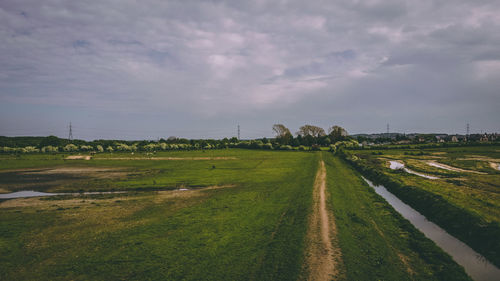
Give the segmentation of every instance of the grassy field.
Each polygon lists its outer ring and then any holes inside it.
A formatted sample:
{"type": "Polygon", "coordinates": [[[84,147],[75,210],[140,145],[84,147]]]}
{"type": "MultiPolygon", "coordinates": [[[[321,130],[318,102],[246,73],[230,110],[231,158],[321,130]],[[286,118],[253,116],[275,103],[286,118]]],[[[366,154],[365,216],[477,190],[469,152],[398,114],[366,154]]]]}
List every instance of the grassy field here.
{"type": "MultiPolygon", "coordinates": [[[[365,165],[390,178],[393,182],[402,187],[414,187],[423,195],[420,200],[413,190],[406,200],[410,205],[433,219],[449,231],[489,258],[497,267],[500,263],[500,242],[498,238],[500,226],[500,171],[494,169],[490,163],[500,163],[500,146],[482,146],[480,147],[466,147],[413,150],[404,149],[377,151],[351,151],[365,165]],[[398,160],[404,163],[411,170],[424,174],[439,177],[439,179],[428,179],[399,170],[391,170],[388,166],[388,160],[398,160]],[[429,162],[447,165],[456,170],[449,170],[429,165],[429,162]],[[429,199],[436,200],[435,206],[429,206],[429,199]]],[[[411,189],[400,188],[401,192],[400,196],[411,189]]]]}
{"type": "MultiPolygon", "coordinates": [[[[311,188],[316,170],[318,154],[310,153],[230,150],[213,152],[213,155],[230,155],[239,159],[225,161],[195,160],[164,161],[132,160],[117,160],[63,161],[58,154],[53,161],[46,157],[32,156],[37,160],[31,161],[28,157],[20,159],[3,159],[2,168],[20,168],[24,166],[39,169],[50,167],[110,167],[140,173],[129,180],[120,177],[116,182],[98,179],[94,182],[98,187],[131,188],[143,185],[162,188],[176,186],[209,186],[216,185],[220,187],[183,191],[152,191],[78,197],[69,196],[9,200],[0,203],[0,280],[114,280],[118,279],[207,280],[287,280],[296,279],[302,261],[303,239],[306,229],[306,220],[311,204],[311,188]]],[[[63,181],[47,190],[60,191],[80,189],[76,184],[81,179],[71,180],[67,190],[63,181]]],[[[207,155],[204,151],[167,154],[176,157],[201,157],[207,155]]],[[[87,190],[94,189],[89,183],[87,190]]]]}
{"type": "Polygon", "coordinates": [[[276,172],[285,172],[290,169],[297,169],[292,162],[290,168],[285,165],[297,155],[297,161],[309,154],[296,154],[292,153],[234,149],[227,150],[161,152],[153,154],[139,153],[105,153],[97,155],[90,160],[65,160],[69,155],[22,155],[18,157],[7,155],[0,155],[0,191],[6,192],[24,189],[28,186],[34,190],[54,192],[124,190],[162,190],[175,189],[183,186],[198,187],[225,184],[240,184],[247,183],[258,184],[274,178],[276,172]],[[251,173],[247,177],[241,174],[251,173]],[[175,160],[164,160],[172,157],[175,160]]]}
{"type": "Polygon", "coordinates": [[[467,280],[464,271],[429,240],[416,230],[370,189],[350,167],[327,152],[271,151],[229,149],[225,150],[178,152],[164,152],[155,154],[105,153],[96,155],[90,160],[66,160],[67,154],[45,155],[0,156],[0,189],[2,193],[28,189],[57,192],[124,190],[128,193],[15,199],[0,201],[0,280],[261,280],[298,280],[304,260],[304,242],[312,206],[313,184],[320,160],[325,160],[330,207],[336,218],[344,267],[341,273],[349,280],[467,280]]]}
{"type": "Polygon", "coordinates": [[[324,157],[327,169],[327,183],[330,194],[330,205],[335,215],[339,239],[348,280],[469,280],[462,268],[455,263],[448,255],[443,252],[432,242],[426,238],[407,221],[403,218],[362,180],[359,174],[337,157],[333,157],[329,154],[325,154],[324,157]]]}

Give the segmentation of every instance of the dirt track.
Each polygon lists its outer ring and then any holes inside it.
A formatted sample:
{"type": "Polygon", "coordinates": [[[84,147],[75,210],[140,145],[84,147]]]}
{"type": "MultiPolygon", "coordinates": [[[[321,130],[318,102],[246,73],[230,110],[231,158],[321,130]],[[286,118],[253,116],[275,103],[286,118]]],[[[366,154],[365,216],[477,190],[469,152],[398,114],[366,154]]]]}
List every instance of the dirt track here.
{"type": "Polygon", "coordinates": [[[336,228],[333,215],[328,209],[326,205],[326,171],[324,162],[320,161],[320,166],[316,175],[313,194],[313,212],[310,218],[309,227],[307,235],[305,263],[304,265],[305,277],[308,280],[331,280],[336,278],[339,273],[337,264],[341,258],[341,253],[339,248],[332,243],[332,239],[336,243],[336,228]]]}

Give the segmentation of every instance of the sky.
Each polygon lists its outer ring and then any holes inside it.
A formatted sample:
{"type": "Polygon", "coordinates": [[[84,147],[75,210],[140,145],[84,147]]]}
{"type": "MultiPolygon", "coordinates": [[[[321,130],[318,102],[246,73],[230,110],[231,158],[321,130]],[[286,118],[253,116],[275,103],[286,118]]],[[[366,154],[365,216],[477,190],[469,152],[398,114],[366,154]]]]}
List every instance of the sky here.
{"type": "Polygon", "coordinates": [[[410,133],[464,133],[468,122],[472,133],[500,131],[500,0],[411,1],[393,0],[288,1],[282,0],[228,1],[164,0],[103,0],[97,1],[1,0],[0,5],[0,136],[54,135],[67,138],[70,121],[75,139],[154,139],[172,136],[191,138],[220,138],[236,136],[239,123],[242,138],[271,137],[273,124],[282,123],[295,132],[305,123],[327,128],[334,125],[341,125],[351,134],[385,132],[388,123],[391,132],[410,133]]]}

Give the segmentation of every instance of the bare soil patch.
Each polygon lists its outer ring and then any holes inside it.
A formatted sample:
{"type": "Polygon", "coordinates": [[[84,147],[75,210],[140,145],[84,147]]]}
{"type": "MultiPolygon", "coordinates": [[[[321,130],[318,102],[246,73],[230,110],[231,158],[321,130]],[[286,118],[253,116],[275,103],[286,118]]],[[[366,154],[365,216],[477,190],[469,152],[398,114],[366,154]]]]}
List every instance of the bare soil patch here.
{"type": "Polygon", "coordinates": [[[88,160],[92,159],[92,156],[86,155],[71,155],[65,158],[68,160],[88,160]]]}
{"type": "Polygon", "coordinates": [[[100,180],[125,178],[130,172],[120,168],[96,167],[85,167],[63,166],[61,167],[31,169],[19,169],[0,172],[0,194],[4,189],[9,192],[25,190],[50,191],[62,186],[74,186],[79,183],[86,184],[91,180],[100,180]]]}
{"type": "Polygon", "coordinates": [[[455,167],[433,161],[427,161],[426,163],[431,166],[447,170],[458,172],[464,172],[480,174],[487,174],[482,172],[476,171],[463,169],[455,167]]]}
{"type": "Polygon", "coordinates": [[[499,163],[489,162],[491,168],[492,168],[496,170],[500,170],[500,165],[499,163]]]}
{"type": "Polygon", "coordinates": [[[323,161],[321,161],[320,166],[315,179],[313,195],[313,211],[309,219],[309,226],[306,239],[306,250],[305,263],[302,267],[307,280],[331,280],[339,277],[339,266],[342,261],[342,257],[341,252],[336,235],[336,228],[334,216],[326,207],[326,169],[323,161]]]}

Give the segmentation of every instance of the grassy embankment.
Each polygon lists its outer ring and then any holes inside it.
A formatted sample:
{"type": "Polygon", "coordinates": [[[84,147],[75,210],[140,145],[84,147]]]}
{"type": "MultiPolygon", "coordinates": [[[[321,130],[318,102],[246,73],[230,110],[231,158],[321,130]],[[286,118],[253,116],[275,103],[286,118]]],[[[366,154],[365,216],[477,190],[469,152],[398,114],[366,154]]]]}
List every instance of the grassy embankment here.
{"type": "MultiPolygon", "coordinates": [[[[213,152],[211,156],[233,156],[239,159],[223,161],[200,160],[164,161],[136,160],[97,160],[70,162],[62,160],[60,155],[53,156],[54,160],[39,156],[24,156],[20,159],[2,160],[0,169],[41,168],[58,166],[109,167],[131,170],[139,174],[116,180],[98,179],[87,184],[86,189],[153,187],[230,185],[225,187],[183,191],[148,191],[119,194],[75,197],[67,196],[44,198],[14,199],[0,202],[0,280],[7,280],[135,280],[155,279],[166,280],[281,280],[296,280],[302,263],[303,243],[307,225],[307,217],[310,211],[312,186],[318,163],[318,153],[229,150],[213,152]]],[[[66,187],[63,181],[50,188],[55,191],[78,190],[76,183],[86,182],[80,179],[66,187]]],[[[204,157],[207,153],[199,152],[165,153],[162,156],[204,157]]]]}
{"type": "Polygon", "coordinates": [[[490,160],[500,158],[497,146],[489,147],[470,147],[431,149],[422,151],[402,150],[384,150],[382,156],[372,152],[362,151],[353,152],[359,159],[350,162],[372,180],[382,183],[392,192],[408,204],[486,257],[496,265],[500,266],[500,200],[500,172],[486,166],[490,160]],[[437,176],[441,179],[433,180],[427,179],[398,170],[390,170],[385,162],[389,159],[395,159],[402,160],[410,169],[423,173],[437,176]],[[427,165],[428,160],[471,171],[464,172],[449,171],[427,165]]]}
{"type": "Polygon", "coordinates": [[[462,268],[458,265],[445,253],[396,212],[383,198],[378,195],[360,178],[359,174],[337,157],[325,153],[323,157],[327,168],[327,184],[330,195],[329,202],[336,221],[339,243],[341,247],[347,280],[470,280],[462,268]]]}

